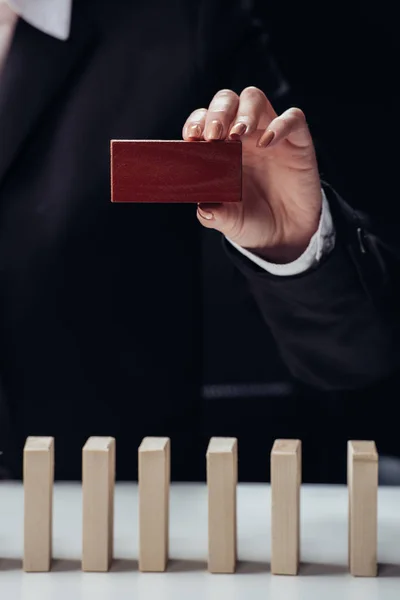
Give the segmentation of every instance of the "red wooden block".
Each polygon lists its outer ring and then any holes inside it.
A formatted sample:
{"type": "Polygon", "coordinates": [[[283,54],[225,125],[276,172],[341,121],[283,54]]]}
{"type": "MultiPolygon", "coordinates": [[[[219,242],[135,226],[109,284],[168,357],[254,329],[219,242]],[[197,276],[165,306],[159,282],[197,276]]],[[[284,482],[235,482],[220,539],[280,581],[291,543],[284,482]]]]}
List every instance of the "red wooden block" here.
{"type": "Polygon", "coordinates": [[[195,141],[141,141],[111,140],[111,202],[152,203],[224,203],[241,201],[242,175],[242,146],[240,141],[223,141],[217,142],[195,141]]]}

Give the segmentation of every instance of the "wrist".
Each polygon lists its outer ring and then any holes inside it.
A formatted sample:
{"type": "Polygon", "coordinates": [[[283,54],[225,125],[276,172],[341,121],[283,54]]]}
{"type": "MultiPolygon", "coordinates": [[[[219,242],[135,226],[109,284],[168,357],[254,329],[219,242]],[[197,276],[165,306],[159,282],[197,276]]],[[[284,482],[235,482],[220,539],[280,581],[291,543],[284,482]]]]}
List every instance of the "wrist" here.
{"type": "Polygon", "coordinates": [[[302,241],[295,241],[285,244],[259,248],[246,248],[251,252],[257,255],[265,261],[275,264],[288,264],[293,262],[303,255],[309,245],[313,235],[312,234],[302,241]]]}
{"type": "Polygon", "coordinates": [[[245,249],[270,263],[278,264],[288,264],[294,262],[304,254],[309,246],[313,237],[318,230],[319,224],[319,215],[314,223],[305,228],[300,232],[298,227],[293,229],[293,232],[272,240],[264,244],[251,245],[246,245],[245,249]]]}
{"type": "Polygon", "coordinates": [[[279,265],[292,263],[301,257],[306,251],[310,244],[313,237],[317,232],[319,228],[322,210],[322,202],[320,208],[314,213],[303,214],[297,219],[290,219],[287,223],[280,226],[276,223],[275,236],[271,237],[265,244],[257,247],[246,248],[251,252],[257,255],[265,261],[279,265]]]}

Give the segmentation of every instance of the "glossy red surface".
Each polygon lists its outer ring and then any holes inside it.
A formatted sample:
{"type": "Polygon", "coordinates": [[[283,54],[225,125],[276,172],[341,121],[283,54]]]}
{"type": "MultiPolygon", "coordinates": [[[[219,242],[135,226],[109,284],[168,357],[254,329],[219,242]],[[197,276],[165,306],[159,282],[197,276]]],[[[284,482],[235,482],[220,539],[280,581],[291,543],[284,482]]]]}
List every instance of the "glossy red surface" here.
{"type": "Polygon", "coordinates": [[[137,141],[111,140],[111,202],[162,203],[224,203],[241,201],[242,169],[242,146],[240,141],[203,142],[167,141],[137,141]]]}

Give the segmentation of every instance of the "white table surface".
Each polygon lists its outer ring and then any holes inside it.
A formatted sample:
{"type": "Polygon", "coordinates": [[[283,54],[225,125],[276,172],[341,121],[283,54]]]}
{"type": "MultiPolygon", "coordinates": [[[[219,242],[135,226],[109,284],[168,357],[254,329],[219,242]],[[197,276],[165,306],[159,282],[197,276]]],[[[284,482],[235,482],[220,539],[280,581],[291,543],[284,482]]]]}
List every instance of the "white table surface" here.
{"type": "Polygon", "coordinates": [[[137,488],[136,484],[117,484],[115,498],[115,559],[110,573],[82,573],[80,569],[82,517],[80,484],[56,484],[54,492],[54,563],[50,573],[26,573],[22,572],[23,524],[23,490],[20,484],[1,483],[0,488],[0,598],[10,600],[223,600],[249,599],[254,600],[400,600],[400,488],[379,488],[379,531],[378,558],[381,565],[378,578],[352,578],[347,571],[347,489],[343,486],[303,486],[301,500],[302,538],[302,564],[299,576],[271,576],[269,571],[270,549],[270,487],[262,484],[238,485],[238,572],[233,575],[215,575],[207,573],[207,492],[205,484],[173,484],[171,488],[170,563],[167,572],[160,574],[139,573],[137,568],[138,546],[137,525],[138,521],[137,488]]]}

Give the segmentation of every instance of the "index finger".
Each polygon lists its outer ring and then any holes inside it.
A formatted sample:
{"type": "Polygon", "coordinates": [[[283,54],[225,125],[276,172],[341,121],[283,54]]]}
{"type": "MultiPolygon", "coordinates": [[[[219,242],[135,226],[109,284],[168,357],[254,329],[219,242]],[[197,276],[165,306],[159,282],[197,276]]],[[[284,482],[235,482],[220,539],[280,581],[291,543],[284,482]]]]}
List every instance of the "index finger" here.
{"type": "Polygon", "coordinates": [[[222,140],[226,138],[231,124],[235,117],[237,109],[239,105],[239,98],[237,94],[231,90],[225,89],[219,91],[212,99],[207,112],[204,136],[206,140],[222,140]]]}
{"type": "Polygon", "coordinates": [[[203,135],[206,117],[207,109],[202,108],[194,110],[187,119],[183,127],[182,135],[184,140],[196,140],[203,139],[203,135]]]}

